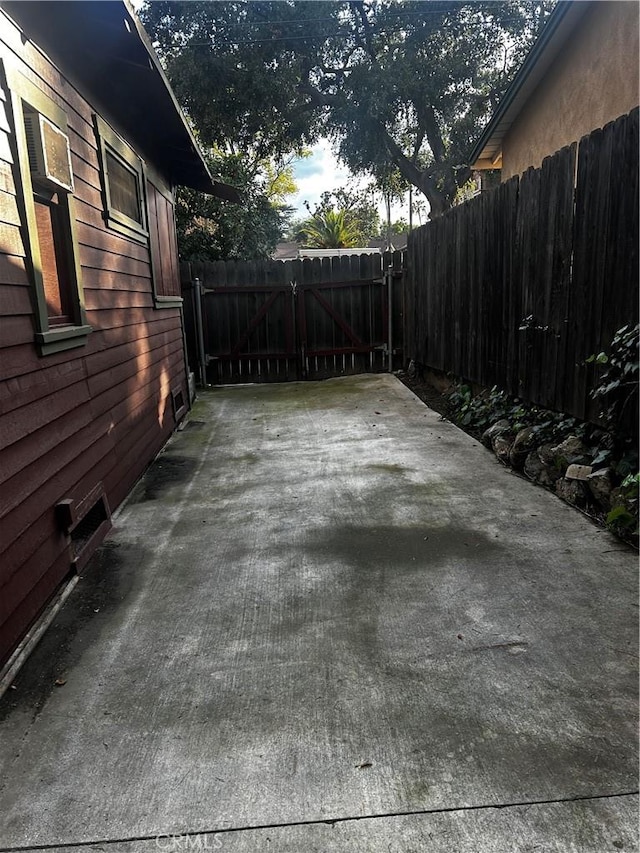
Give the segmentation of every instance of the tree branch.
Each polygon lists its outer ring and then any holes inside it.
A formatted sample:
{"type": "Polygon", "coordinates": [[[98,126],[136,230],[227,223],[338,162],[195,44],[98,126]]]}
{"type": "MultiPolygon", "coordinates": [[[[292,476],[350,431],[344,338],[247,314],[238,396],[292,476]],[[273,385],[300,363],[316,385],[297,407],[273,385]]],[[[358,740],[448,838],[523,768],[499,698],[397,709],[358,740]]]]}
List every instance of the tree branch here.
{"type": "Polygon", "coordinates": [[[313,106],[318,107],[330,107],[338,102],[337,98],[321,93],[316,89],[308,82],[300,82],[298,85],[298,90],[303,94],[309,97],[313,106]]]}
{"type": "Polygon", "coordinates": [[[405,179],[418,188],[428,199],[431,209],[431,216],[438,216],[442,214],[447,206],[445,199],[438,189],[434,180],[428,173],[419,169],[407,156],[382,124],[378,122],[378,130],[382,136],[390,156],[405,179]]]}
{"type": "Polygon", "coordinates": [[[337,103],[337,98],[331,96],[320,92],[311,82],[310,78],[312,66],[307,56],[301,62],[301,78],[297,87],[299,92],[310,98],[313,107],[329,107],[337,103]]]}
{"type": "Polygon", "coordinates": [[[438,163],[442,163],[446,157],[446,152],[445,147],[438,123],[434,108],[431,104],[422,105],[422,122],[434,159],[438,163]]]}
{"type": "Polygon", "coordinates": [[[361,43],[357,43],[349,50],[344,59],[340,68],[332,68],[320,62],[317,67],[321,70],[323,74],[330,75],[334,75],[343,79],[345,78],[349,70],[348,65],[353,55],[362,47],[361,43]]]}
{"type": "Polygon", "coordinates": [[[363,0],[354,0],[354,2],[350,2],[350,6],[356,13],[360,19],[364,33],[366,49],[372,61],[377,64],[377,57],[373,45],[372,33],[370,24],[367,18],[364,8],[364,4],[363,0]]]}

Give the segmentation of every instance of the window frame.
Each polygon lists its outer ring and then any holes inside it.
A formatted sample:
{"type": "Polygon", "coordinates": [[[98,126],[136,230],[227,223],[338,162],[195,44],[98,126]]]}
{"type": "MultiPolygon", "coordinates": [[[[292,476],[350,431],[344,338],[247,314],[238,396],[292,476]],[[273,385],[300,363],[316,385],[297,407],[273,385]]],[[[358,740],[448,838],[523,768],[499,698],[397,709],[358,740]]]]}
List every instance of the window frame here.
{"type": "Polygon", "coordinates": [[[14,158],[17,163],[16,197],[20,209],[25,252],[33,287],[36,331],[34,338],[40,355],[44,356],[85,345],[92,328],[87,322],[83,293],[79,249],[75,227],[76,222],[73,192],[61,188],[57,191],[63,223],[63,249],[68,269],[68,287],[71,306],[72,322],[66,325],[50,324],[44,285],[34,195],[39,185],[32,180],[24,120],[24,104],[46,118],[68,137],[68,126],[65,111],[16,68],[5,60],[2,64],[11,106],[15,147],[14,158]]]}
{"type": "Polygon", "coordinates": [[[100,177],[103,193],[103,211],[107,227],[114,231],[135,241],[147,245],[149,237],[146,186],[146,170],[144,161],[110,126],[104,119],[94,112],[93,117],[100,164],[100,177]],[[107,154],[113,157],[136,176],[140,207],[141,221],[139,222],[118,210],[112,204],[107,161],[107,154]]]}

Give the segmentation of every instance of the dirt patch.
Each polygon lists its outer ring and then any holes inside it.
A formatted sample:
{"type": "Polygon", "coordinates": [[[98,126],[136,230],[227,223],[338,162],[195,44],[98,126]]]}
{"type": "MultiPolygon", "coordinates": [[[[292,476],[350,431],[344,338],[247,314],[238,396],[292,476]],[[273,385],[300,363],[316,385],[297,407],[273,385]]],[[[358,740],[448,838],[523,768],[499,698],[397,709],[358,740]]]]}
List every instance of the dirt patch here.
{"type": "Polygon", "coordinates": [[[197,459],[189,457],[177,455],[162,454],[151,465],[132,493],[129,503],[134,504],[157,499],[165,493],[166,487],[175,484],[188,483],[191,479],[197,464],[197,459]]]}
{"type": "Polygon", "coordinates": [[[404,384],[418,397],[432,409],[444,417],[449,418],[451,411],[447,398],[432,384],[428,380],[417,375],[413,378],[407,373],[398,373],[397,378],[404,384]]]}

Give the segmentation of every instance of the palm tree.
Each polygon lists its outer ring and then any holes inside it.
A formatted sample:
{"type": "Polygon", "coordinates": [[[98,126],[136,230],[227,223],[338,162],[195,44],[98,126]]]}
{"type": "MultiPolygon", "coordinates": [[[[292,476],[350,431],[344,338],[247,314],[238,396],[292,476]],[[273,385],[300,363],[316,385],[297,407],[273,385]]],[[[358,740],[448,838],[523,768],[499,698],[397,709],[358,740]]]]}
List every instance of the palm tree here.
{"type": "Polygon", "coordinates": [[[356,224],[350,219],[346,211],[340,211],[328,210],[314,215],[304,227],[305,245],[310,248],[345,248],[357,246],[360,238],[356,224]]]}

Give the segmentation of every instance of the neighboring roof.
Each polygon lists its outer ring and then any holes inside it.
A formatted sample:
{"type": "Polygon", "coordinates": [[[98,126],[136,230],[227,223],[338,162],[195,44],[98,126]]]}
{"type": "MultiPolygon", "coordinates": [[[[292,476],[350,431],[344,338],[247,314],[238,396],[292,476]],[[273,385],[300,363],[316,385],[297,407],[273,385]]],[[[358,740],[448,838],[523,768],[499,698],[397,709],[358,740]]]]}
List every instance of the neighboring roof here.
{"type": "Polygon", "coordinates": [[[559,0],[540,35],[501,100],[497,109],[471,153],[469,159],[470,166],[477,168],[486,167],[500,168],[498,159],[501,153],[503,140],[519,113],[558,55],[580,19],[592,3],[584,0],[559,0]]]}
{"type": "Polygon", "coordinates": [[[104,0],[98,3],[87,0],[56,0],[52,2],[9,0],[2,0],[0,6],[20,27],[27,38],[43,49],[80,91],[90,93],[95,105],[124,137],[176,185],[183,185],[232,201],[241,200],[236,189],[213,179],[143,27],[128,0],[104,0]]]}
{"type": "Polygon", "coordinates": [[[300,248],[298,258],[321,258],[338,256],[367,255],[380,253],[380,249],[376,248],[362,247],[355,247],[351,248],[332,248],[322,249],[300,248]]]}
{"type": "Polygon", "coordinates": [[[274,251],[270,257],[274,260],[282,260],[297,259],[300,246],[299,242],[293,241],[288,242],[281,242],[277,244],[274,251]]]}
{"type": "MultiPolygon", "coordinates": [[[[370,254],[380,254],[385,250],[386,240],[371,241],[368,247],[362,247],[335,249],[318,249],[304,248],[297,242],[282,242],[277,244],[275,249],[271,256],[271,260],[289,260],[309,258],[316,258],[370,254]]],[[[403,246],[393,248],[403,248],[406,244],[406,236],[403,246]]]]}

